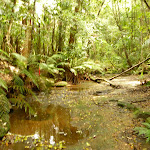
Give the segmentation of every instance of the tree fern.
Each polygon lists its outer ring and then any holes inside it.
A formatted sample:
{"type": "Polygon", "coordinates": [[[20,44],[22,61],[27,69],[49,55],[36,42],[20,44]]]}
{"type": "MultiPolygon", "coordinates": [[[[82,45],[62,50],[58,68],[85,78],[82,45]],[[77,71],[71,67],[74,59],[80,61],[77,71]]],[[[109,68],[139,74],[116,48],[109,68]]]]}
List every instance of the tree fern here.
{"type": "Polygon", "coordinates": [[[41,70],[44,70],[48,72],[54,76],[56,76],[54,75],[59,73],[59,68],[55,67],[55,65],[53,64],[49,64],[49,65],[45,63],[40,63],[39,67],[40,67],[41,70]]]}
{"type": "Polygon", "coordinates": [[[25,69],[24,69],[20,72],[24,74],[31,79],[31,80],[39,89],[39,85],[38,85],[36,76],[32,74],[32,73],[25,69]]]}
{"type": "Polygon", "coordinates": [[[78,73],[76,72],[83,74],[86,72],[87,73],[92,73],[98,71],[96,72],[102,73],[102,70],[100,65],[95,63],[92,61],[88,61],[84,62],[81,62],[83,63],[70,69],[70,71],[76,75],[78,73]]]}

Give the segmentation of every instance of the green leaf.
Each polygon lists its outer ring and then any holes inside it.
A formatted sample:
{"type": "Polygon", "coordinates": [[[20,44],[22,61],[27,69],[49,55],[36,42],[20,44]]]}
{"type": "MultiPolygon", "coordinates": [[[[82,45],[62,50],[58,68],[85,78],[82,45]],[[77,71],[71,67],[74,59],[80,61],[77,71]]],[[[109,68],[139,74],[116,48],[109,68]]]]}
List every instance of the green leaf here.
{"type": "Polygon", "coordinates": [[[8,91],[8,87],[6,82],[1,78],[0,79],[0,86],[8,91]]]}
{"type": "Polygon", "coordinates": [[[11,53],[11,55],[21,62],[26,62],[27,60],[27,58],[17,53],[11,53]]]}
{"type": "Polygon", "coordinates": [[[24,81],[17,75],[13,77],[15,78],[13,80],[15,85],[22,86],[24,86],[24,81]]]}
{"type": "Polygon", "coordinates": [[[1,49],[0,48],[0,52],[5,55],[9,58],[9,54],[1,49]]]}
{"type": "Polygon", "coordinates": [[[150,124],[145,122],[141,124],[145,125],[148,129],[150,129],[150,124]]]}
{"type": "Polygon", "coordinates": [[[71,68],[70,70],[73,74],[74,72],[75,77],[77,75],[77,71],[75,69],[71,68]]]}
{"type": "Polygon", "coordinates": [[[32,80],[32,81],[39,89],[39,86],[36,80],[36,76],[32,74],[32,73],[25,69],[20,72],[23,73],[32,80]]]}

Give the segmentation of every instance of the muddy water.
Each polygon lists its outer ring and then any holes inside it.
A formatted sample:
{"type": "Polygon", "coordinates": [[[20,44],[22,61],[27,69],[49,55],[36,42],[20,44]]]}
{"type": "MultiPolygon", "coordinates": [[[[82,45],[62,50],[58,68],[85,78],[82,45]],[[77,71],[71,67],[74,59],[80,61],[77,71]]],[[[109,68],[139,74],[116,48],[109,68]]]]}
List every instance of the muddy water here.
{"type": "MultiPolygon", "coordinates": [[[[11,128],[10,132],[11,136],[9,136],[9,142],[2,145],[0,145],[0,149],[7,150],[13,150],[36,149],[40,150],[51,149],[60,149],[63,147],[69,150],[80,150],[84,149],[95,150],[131,150],[135,149],[140,150],[150,150],[150,145],[145,143],[145,141],[137,137],[133,132],[135,125],[135,121],[137,125],[138,124],[132,112],[124,108],[117,107],[117,100],[129,100],[135,99],[135,95],[132,93],[128,93],[129,90],[134,88],[136,84],[139,84],[138,80],[133,78],[129,80],[126,78],[120,78],[120,85],[123,81],[127,83],[123,85],[129,85],[130,89],[123,88],[121,89],[114,89],[104,83],[100,84],[95,83],[91,82],[84,82],[78,85],[71,86],[60,88],[54,88],[47,92],[49,93],[41,93],[37,95],[38,100],[32,99],[29,100],[31,104],[35,109],[37,113],[32,118],[28,115],[22,110],[14,109],[14,112],[10,114],[11,128]]],[[[138,98],[142,95],[143,96],[140,92],[140,94],[136,93],[138,98]]],[[[116,83],[119,84],[119,78],[116,83]]]]}

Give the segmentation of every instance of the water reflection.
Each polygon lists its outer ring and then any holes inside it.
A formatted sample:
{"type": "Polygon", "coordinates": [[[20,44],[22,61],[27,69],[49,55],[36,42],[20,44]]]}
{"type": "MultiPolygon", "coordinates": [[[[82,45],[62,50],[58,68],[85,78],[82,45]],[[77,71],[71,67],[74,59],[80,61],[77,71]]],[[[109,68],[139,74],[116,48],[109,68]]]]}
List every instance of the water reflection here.
{"type": "MultiPolygon", "coordinates": [[[[61,141],[65,141],[66,145],[69,145],[77,143],[78,141],[88,135],[84,135],[84,133],[78,132],[78,128],[74,126],[71,125],[71,121],[70,110],[59,105],[57,105],[51,104],[46,107],[42,107],[42,104],[38,102],[37,101],[34,105],[36,109],[37,113],[36,117],[29,118],[29,116],[22,110],[14,110],[14,111],[10,116],[11,128],[10,132],[14,134],[17,134],[25,136],[32,135],[33,139],[37,139],[41,138],[53,145],[60,142],[61,141]]],[[[86,134],[89,132],[85,133],[86,134]]]]}

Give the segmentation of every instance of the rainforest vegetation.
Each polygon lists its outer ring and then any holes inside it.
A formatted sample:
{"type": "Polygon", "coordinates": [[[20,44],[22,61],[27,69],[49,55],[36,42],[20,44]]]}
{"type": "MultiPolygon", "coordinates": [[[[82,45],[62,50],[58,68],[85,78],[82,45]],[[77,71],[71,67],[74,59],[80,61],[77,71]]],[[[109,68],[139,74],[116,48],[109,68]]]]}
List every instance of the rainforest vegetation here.
{"type": "Polygon", "coordinates": [[[35,92],[40,92],[54,86],[62,86],[67,83],[74,84],[78,84],[82,80],[96,80],[91,78],[93,76],[99,74],[102,78],[106,75],[114,76],[114,74],[119,74],[129,69],[128,74],[140,75],[149,74],[150,66],[150,0],[51,0],[1,0],[0,5],[0,131],[0,137],[2,138],[10,128],[9,119],[9,113],[12,108],[12,105],[16,105],[18,108],[22,108],[31,115],[35,115],[35,112],[28,102],[26,96],[30,95],[35,96],[35,92]]]}

